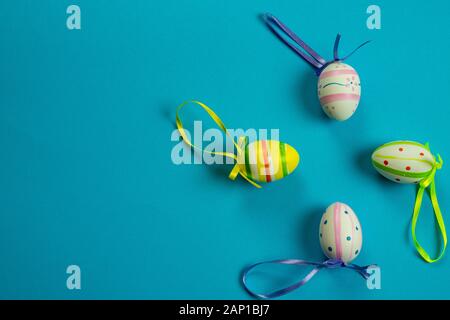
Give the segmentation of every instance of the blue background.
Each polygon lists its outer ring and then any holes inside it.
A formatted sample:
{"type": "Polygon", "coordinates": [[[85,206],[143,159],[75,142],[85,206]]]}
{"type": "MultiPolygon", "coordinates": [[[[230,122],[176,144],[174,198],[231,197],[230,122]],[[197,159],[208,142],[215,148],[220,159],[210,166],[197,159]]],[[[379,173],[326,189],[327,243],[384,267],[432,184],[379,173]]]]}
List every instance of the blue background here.
{"type": "MultiPolygon", "coordinates": [[[[377,174],[369,162],[374,147],[399,138],[431,143],[431,150],[450,160],[448,79],[450,50],[448,21],[449,1],[298,1],[185,1],[181,0],[141,1],[0,1],[0,89],[0,298],[227,298],[248,299],[238,277],[245,265],[272,258],[301,258],[316,261],[323,260],[317,234],[321,215],[328,205],[338,200],[349,204],[359,216],[364,231],[364,246],[355,264],[378,263],[382,269],[382,290],[369,290],[358,274],[343,269],[320,272],[309,284],[285,298],[298,299],[450,298],[450,262],[448,254],[439,263],[427,264],[416,256],[408,230],[416,188],[392,183],[377,174]],[[295,147],[301,155],[301,163],[293,175],[257,190],[241,179],[233,182],[226,177],[230,166],[173,165],[171,156],[175,109],[180,102],[194,97],[212,106],[230,128],[280,128],[280,138],[295,147]],[[368,38],[374,41],[347,60],[361,75],[363,95],[360,107],[351,119],[342,123],[327,119],[316,100],[316,78],[310,67],[279,42],[262,23],[259,15],[267,11],[275,14],[321,54],[330,59],[336,32],[343,33],[340,50],[344,54],[368,38]],[[77,263],[82,269],[82,291],[66,289],[66,266],[77,263]],[[82,10],[82,31],[66,29],[66,7],[75,2],[82,10]],[[382,30],[368,30],[366,9],[372,3],[382,7],[382,30]]],[[[417,236],[433,255],[439,250],[429,198],[425,199],[417,236]]],[[[438,197],[448,224],[450,185],[448,165],[437,174],[438,197]]],[[[194,120],[208,118],[194,107],[183,112],[187,127],[194,120]]]]}

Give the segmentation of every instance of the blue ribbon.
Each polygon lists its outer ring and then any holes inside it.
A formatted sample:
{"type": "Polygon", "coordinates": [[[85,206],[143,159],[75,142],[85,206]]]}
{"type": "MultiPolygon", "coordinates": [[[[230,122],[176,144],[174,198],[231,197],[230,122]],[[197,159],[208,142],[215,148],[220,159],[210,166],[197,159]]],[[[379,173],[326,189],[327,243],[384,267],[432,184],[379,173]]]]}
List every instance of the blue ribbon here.
{"type": "Polygon", "coordinates": [[[297,54],[314,68],[317,75],[319,76],[322,71],[330,64],[337,61],[344,61],[356,52],[360,48],[371,41],[364,42],[343,58],[339,58],[338,49],[341,35],[337,34],[334,46],[334,60],[330,61],[327,61],[317,53],[283,23],[270,13],[266,13],[263,17],[266,24],[276,36],[297,54]],[[283,33],[295,42],[300,48],[299,48],[283,36],[283,33]]]}
{"type": "Polygon", "coordinates": [[[294,259],[285,259],[283,260],[275,260],[257,263],[250,266],[244,270],[242,278],[243,285],[248,293],[258,298],[265,299],[269,299],[276,298],[289,293],[297,289],[305,284],[317,273],[322,269],[325,268],[329,269],[344,268],[353,270],[359,273],[366,280],[371,276],[366,270],[371,267],[375,267],[377,265],[360,266],[353,264],[347,264],[341,260],[334,259],[330,259],[320,263],[294,259]],[[268,293],[258,293],[250,289],[247,283],[247,279],[250,272],[257,267],[265,264],[281,264],[285,265],[310,266],[314,266],[314,269],[307,274],[303,279],[287,287],[268,293]]]}

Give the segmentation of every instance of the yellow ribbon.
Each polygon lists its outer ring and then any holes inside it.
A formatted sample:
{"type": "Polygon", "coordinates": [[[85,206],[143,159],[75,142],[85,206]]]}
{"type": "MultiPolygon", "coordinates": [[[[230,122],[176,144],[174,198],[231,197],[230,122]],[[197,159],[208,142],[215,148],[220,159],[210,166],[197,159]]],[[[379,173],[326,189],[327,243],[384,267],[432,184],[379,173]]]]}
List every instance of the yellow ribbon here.
{"type": "Polygon", "coordinates": [[[447,244],[447,238],[445,226],[443,219],[442,214],[439,207],[437,198],[436,193],[435,181],[434,181],[436,170],[442,169],[443,161],[439,154],[438,156],[438,161],[435,161],[433,168],[429,176],[421,181],[420,182],[415,202],[412,220],[412,224],[411,228],[413,241],[416,249],[424,260],[429,263],[435,262],[441,259],[444,255],[447,244]],[[421,207],[423,196],[424,190],[430,185],[430,193],[429,193],[434,211],[436,219],[438,223],[439,229],[441,233],[443,241],[443,246],[440,253],[438,257],[434,259],[430,258],[429,254],[425,250],[420,244],[417,239],[415,230],[421,207]]]}
{"type": "Polygon", "coordinates": [[[234,181],[238,174],[254,186],[258,188],[262,187],[250,179],[249,179],[247,175],[241,171],[238,161],[238,156],[233,153],[223,152],[207,151],[192,144],[187,135],[184,128],[179,116],[179,113],[182,108],[188,104],[193,103],[198,105],[204,109],[212,119],[225,134],[231,139],[233,143],[236,148],[238,155],[242,154],[242,150],[241,145],[244,137],[239,137],[238,143],[236,143],[232,136],[228,132],[224,124],[217,114],[210,108],[201,102],[194,100],[184,101],[177,109],[176,114],[176,125],[179,132],[185,143],[191,147],[199,151],[209,153],[207,154],[219,155],[230,158],[234,159],[236,163],[229,175],[229,178],[234,181]]]}

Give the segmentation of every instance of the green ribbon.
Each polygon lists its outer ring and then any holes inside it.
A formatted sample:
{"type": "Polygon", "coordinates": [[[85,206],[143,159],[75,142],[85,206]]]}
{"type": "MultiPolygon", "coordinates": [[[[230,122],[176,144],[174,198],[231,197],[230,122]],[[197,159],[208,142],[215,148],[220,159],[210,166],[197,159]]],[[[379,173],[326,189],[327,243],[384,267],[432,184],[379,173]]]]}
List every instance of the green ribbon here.
{"type": "Polygon", "coordinates": [[[439,260],[443,257],[447,244],[447,236],[444,222],[440,208],[438,202],[436,194],[436,188],[434,179],[435,177],[436,170],[442,169],[443,161],[438,153],[438,161],[434,161],[433,169],[427,177],[420,181],[419,188],[416,197],[413,214],[411,228],[413,241],[417,251],[426,262],[431,263],[435,262],[439,260]],[[440,253],[438,257],[434,259],[432,259],[422,246],[421,246],[416,237],[416,226],[419,215],[423,197],[423,192],[430,186],[429,194],[432,204],[435,215],[443,241],[443,246],[440,253]]]}

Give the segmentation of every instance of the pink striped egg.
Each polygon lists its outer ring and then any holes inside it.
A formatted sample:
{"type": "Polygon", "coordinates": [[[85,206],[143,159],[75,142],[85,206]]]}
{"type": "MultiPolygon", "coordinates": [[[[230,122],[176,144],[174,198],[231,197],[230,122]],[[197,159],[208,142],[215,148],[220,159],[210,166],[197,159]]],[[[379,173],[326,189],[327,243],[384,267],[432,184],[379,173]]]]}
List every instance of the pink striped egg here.
{"type": "Polygon", "coordinates": [[[362,245],[362,231],[360,223],[355,213],[347,204],[336,202],[329,206],[323,215],[320,223],[319,236],[321,247],[325,255],[331,259],[339,259],[346,263],[349,263],[359,255],[362,245]]]}
{"type": "Polygon", "coordinates": [[[360,79],[354,68],[342,62],[333,62],[326,67],[320,74],[318,82],[318,96],[323,110],[329,117],[340,121],[344,121],[351,117],[356,110],[360,100],[361,92],[360,79]]]}

